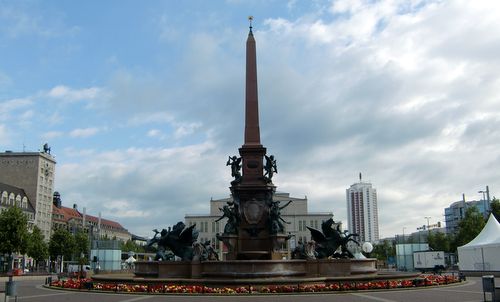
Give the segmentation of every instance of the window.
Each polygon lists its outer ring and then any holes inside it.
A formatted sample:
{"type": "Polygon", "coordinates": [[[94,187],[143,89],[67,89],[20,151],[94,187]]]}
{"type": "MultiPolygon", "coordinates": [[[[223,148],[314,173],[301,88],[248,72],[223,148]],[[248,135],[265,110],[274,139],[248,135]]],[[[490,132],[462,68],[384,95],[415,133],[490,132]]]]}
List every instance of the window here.
{"type": "Polygon", "coordinates": [[[12,192],[9,196],[9,205],[14,205],[15,196],[12,192]]]}

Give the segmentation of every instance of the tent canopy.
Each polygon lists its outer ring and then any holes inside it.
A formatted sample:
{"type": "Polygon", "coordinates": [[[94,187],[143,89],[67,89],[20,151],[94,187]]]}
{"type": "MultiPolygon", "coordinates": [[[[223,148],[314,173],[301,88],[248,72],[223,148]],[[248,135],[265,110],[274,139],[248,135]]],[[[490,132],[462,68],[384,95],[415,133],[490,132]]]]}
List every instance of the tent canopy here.
{"type": "Polygon", "coordinates": [[[492,213],[490,216],[485,226],[479,234],[470,242],[458,248],[462,248],[482,246],[494,244],[500,244],[500,223],[496,219],[492,213]]]}
{"type": "Polygon", "coordinates": [[[500,271],[500,224],[496,219],[493,214],[490,214],[488,221],[483,229],[473,240],[465,245],[458,247],[459,265],[460,270],[465,271],[500,271]]]}
{"type": "Polygon", "coordinates": [[[136,259],[132,256],[131,256],[126,260],[124,261],[129,264],[136,262],[136,259]]]}

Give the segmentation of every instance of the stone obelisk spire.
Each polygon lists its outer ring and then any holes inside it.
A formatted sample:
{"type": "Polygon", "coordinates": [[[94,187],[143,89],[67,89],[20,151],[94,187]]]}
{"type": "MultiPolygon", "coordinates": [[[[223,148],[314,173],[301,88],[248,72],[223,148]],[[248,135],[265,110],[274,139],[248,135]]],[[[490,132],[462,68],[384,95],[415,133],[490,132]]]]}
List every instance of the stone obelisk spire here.
{"type": "MultiPolygon", "coordinates": [[[[245,124],[244,143],[240,149],[242,175],[231,182],[230,190],[234,201],[233,210],[239,218],[233,233],[217,236],[230,248],[226,259],[235,260],[260,260],[281,259],[282,255],[276,248],[286,241],[287,235],[277,234],[271,227],[274,221],[270,220],[270,208],[273,204],[273,197],[276,188],[269,178],[265,177],[263,164],[267,149],[261,143],[260,139],[256,57],[256,45],[252,30],[252,17],[249,17],[250,23],[250,29],[246,43],[246,81],[245,104],[245,124]]],[[[232,165],[238,165],[237,159],[233,159],[232,165]]]]}
{"type": "Polygon", "coordinates": [[[258,104],[257,73],[256,50],[256,45],[252,30],[252,17],[249,17],[250,24],[250,28],[246,44],[246,81],[245,104],[245,125],[244,144],[239,150],[242,160],[242,169],[243,175],[241,184],[246,185],[265,184],[263,173],[263,158],[266,153],[266,149],[262,145],[260,139],[259,117],[258,104]]]}
{"type": "Polygon", "coordinates": [[[245,129],[244,146],[261,146],[260,137],[258,104],[257,70],[256,57],[256,45],[252,30],[252,17],[250,17],[250,29],[246,44],[246,84],[245,119],[245,129]]]}

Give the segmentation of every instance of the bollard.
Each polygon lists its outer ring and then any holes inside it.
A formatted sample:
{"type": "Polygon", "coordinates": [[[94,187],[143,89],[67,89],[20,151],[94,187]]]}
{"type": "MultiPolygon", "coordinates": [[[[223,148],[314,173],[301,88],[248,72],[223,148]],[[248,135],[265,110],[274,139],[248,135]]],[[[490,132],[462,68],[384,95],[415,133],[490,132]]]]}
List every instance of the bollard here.
{"type": "Polygon", "coordinates": [[[14,281],[7,281],[5,285],[5,296],[17,296],[17,283],[14,281]]]}
{"type": "Polygon", "coordinates": [[[482,276],[482,280],[483,294],[484,301],[486,301],[486,294],[487,292],[491,293],[492,299],[492,301],[495,301],[495,283],[494,276],[492,275],[484,275],[486,276],[482,276]]]}

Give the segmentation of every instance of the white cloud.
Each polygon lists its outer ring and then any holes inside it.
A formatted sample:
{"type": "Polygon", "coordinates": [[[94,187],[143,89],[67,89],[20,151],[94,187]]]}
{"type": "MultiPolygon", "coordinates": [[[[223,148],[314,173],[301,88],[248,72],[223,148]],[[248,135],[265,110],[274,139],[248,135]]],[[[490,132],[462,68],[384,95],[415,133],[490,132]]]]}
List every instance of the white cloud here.
{"type": "Polygon", "coordinates": [[[31,35],[44,38],[52,38],[64,35],[73,35],[79,32],[79,27],[62,23],[61,15],[51,15],[45,18],[45,16],[32,7],[24,5],[17,7],[11,3],[3,3],[0,12],[0,23],[2,23],[2,27],[0,27],[0,34],[3,34],[9,38],[18,38],[22,36],[31,36],[31,35]]]}
{"type": "MultiPolygon", "coordinates": [[[[58,190],[61,194],[64,203],[71,204],[74,200],[78,200],[79,205],[87,207],[88,213],[93,215],[102,210],[104,217],[117,219],[132,232],[148,236],[151,229],[172,224],[183,219],[185,213],[191,212],[202,203],[202,211],[208,212],[208,201],[212,194],[225,196],[227,184],[230,180],[230,176],[224,165],[225,158],[219,158],[211,153],[215,146],[210,141],[201,144],[172,148],[133,148],[104,152],[94,152],[81,163],[61,163],[58,167],[58,190]],[[200,177],[200,175],[212,175],[207,178],[200,177]],[[203,196],[203,200],[198,199],[203,196]]],[[[75,158],[81,159],[81,155],[76,153],[75,158]]]]}
{"type": "MultiPolygon", "coordinates": [[[[400,232],[403,227],[420,226],[425,215],[442,221],[443,208],[461,197],[462,192],[475,199],[478,190],[489,184],[492,191],[500,187],[500,170],[491,168],[500,165],[498,154],[500,135],[500,75],[499,10],[497,2],[437,1],[335,1],[326,9],[320,8],[306,16],[271,18],[254,26],[258,57],[260,114],[262,142],[277,159],[279,172],[274,179],[279,191],[288,191],[295,196],[309,196],[309,211],[333,211],[336,219],[346,221],[345,189],[357,179],[357,173],[362,172],[378,190],[381,234],[387,236],[400,232]]],[[[175,223],[187,213],[208,213],[208,198],[228,196],[229,173],[224,164],[228,154],[235,154],[243,139],[244,69],[244,38],[239,30],[226,29],[223,34],[206,29],[174,37],[181,40],[180,54],[166,72],[156,72],[147,66],[125,67],[112,75],[106,86],[75,89],[61,84],[40,95],[53,99],[70,101],[69,109],[79,100],[106,101],[92,113],[102,114],[128,131],[137,131],[133,137],[153,137],[176,148],[144,148],[134,139],[130,150],[107,145],[85,150],[64,148],[66,162],[58,161],[58,187],[67,200],[84,201],[95,213],[108,202],[107,214],[122,218],[124,226],[147,235],[150,229],[175,223]],[[134,210],[149,218],[134,217],[134,210]]],[[[0,103],[0,115],[22,114],[31,103],[27,98],[24,102],[0,103]]],[[[104,128],[91,127],[70,132],[73,137],[90,137],[104,128]]],[[[58,123],[71,123],[63,111],[55,110],[54,119],[58,123]]],[[[288,2],[294,11],[298,13],[299,3],[288,2]]],[[[60,134],[43,129],[44,134],[56,136],[60,134]]],[[[120,65],[127,63],[120,56],[120,65]]]]}
{"type": "Polygon", "coordinates": [[[493,50],[500,52],[500,44],[494,41],[498,34],[494,29],[500,27],[500,17],[494,3],[444,2],[414,4],[403,1],[334,1],[331,11],[335,17],[291,20],[280,18],[266,20],[267,27],[256,32],[258,56],[263,68],[259,69],[260,98],[273,103],[261,102],[261,128],[270,141],[265,146],[284,157],[277,185],[283,189],[283,184],[300,193],[306,193],[310,199],[310,209],[320,209],[327,205],[341,210],[335,216],[345,221],[345,193],[341,190],[354,182],[358,171],[368,174],[379,193],[381,234],[386,237],[400,230],[402,225],[421,225],[422,215],[443,221],[443,208],[459,198],[462,192],[470,192],[470,199],[477,198],[475,192],[486,185],[500,182],[499,174],[487,167],[498,160],[493,149],[499,133],[493,125],[498,124],[500,110],[498,93],[500,59],[489,56],[493,50]],[[279,118],[265,116],[279,111],[279,118]],[[404,213],[394,210],[403,207],[404,213]],[[278,59],[267,61],[267,56],[278,59]],[[425,215],[420,211],[426,207],[425,215]]]}
{"type": "Polygon", "coordinates": [[[197,129],[198,129],[203,125],[200,123],[191,123],[187,124],[177,124],[177,128],[175,129],[174,136],[177,139],[181,138],[194,133],[197,129]]]}
{"type": "Polygon", "coordinates": [[[15,99],[11,99],[4,101],[0,102],[0,118],[3,119],[13,118],[13,116],[11,116],[15,111],[23,109],[28,107],[33,104],[32,100],[28,98],[17,98],[15,99]]]}
{"type": "Polygon", "coordinates": [[[48,131],[50,132],[43,133],[41,137],[42,137],[42,140],[50,140],[61,137],[64,135],[64,132],[60,131],[48,131]]]}
{"type": "Polygon", "coordinates": [[[153,123],[159,123],[157,124],[167,123],[165,124],[173,123],[175,120],[174,116],[171,113],[167,112],[152,112],[154,113],[149,113],[145,114],[143,113],[135,115],[129,120],[129,124],[134,126],[153,123]]]}
{"type": "Polygon", "coordinates": [[[152,129],[148,131],[147,136],[152,137],[157,137],[162,135],[160,134],[162,134],[160,130],[156,129],[152,129]]]}
{"type": "Polygon", "coordinates": [[[69,87],[62,85],[58,85],[51,89],[47,94],[50,98],[61,99],[65,101],[93,100],[103,96],[104,94],[103,89],[97,87],[93,87],[80,89],[73,89],[69,87]]]}
{"type": "Polygon", "coordinates": [[[78,138],[85,138],[90,137],[95,135],[101,131],[101,129],[94,127],[91,127],[87,128],[80,128],[72,130],[69,134],[71,137],[78,138]]]}
{"type": "Polygon", "coordinates": [[[4,145],[8,145],[10,143],[10,139],[6,125],[0,124],[0,144],[4,145]]]}

